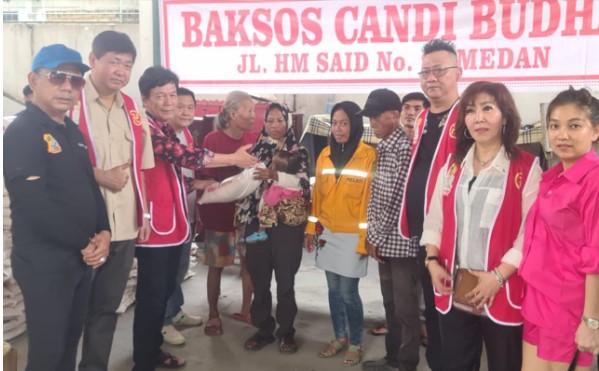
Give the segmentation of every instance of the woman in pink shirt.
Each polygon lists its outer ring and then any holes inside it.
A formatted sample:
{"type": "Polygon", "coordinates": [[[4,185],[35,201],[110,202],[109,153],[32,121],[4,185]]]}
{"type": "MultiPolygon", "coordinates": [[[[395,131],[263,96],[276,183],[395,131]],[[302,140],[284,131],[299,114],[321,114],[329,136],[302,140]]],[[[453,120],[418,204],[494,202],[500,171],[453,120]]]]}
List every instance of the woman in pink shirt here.
{"type": "Polygon", "coordinates": [[[590,370],[594,354],[599,354],[599,158],[592,147],[599,137],[599,101],[586,90],[575,90],[571,88],[560,93],[550,104],[547,111],[547,132],[553,150],[561,162],[543,174],[538,197],[527,218],[520,274],[526,283],[522,311],[524,318],[523,371],[566,370],[576,358],[577,370],[590,370]]]}

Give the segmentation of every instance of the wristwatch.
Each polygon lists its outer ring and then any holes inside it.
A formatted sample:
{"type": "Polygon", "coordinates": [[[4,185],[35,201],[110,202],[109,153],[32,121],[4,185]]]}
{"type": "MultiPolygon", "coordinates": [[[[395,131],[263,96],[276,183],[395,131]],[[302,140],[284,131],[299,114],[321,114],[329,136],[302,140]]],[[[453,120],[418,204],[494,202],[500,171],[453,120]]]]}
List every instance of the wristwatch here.
{"type": "Polygon", "coordinates": [[[439,261],[439,257],[437,256],[427,256],[425,259],[425,268],[428,269],[428,266],[431,261],[436,260],[434,261],[439,261]]]}
{"type": "Polygon", "coordinates": [[[582,316],[582,321],[586,324],[589,329],[594,330],[599,330],[599,320],[594,318],[588,317],[585,315],[582,316]]]}
{"type": "Polygon", "coordinates": [[[143,219],[151,220],[151,214],[149,213],[143,213],[143,219]]]}

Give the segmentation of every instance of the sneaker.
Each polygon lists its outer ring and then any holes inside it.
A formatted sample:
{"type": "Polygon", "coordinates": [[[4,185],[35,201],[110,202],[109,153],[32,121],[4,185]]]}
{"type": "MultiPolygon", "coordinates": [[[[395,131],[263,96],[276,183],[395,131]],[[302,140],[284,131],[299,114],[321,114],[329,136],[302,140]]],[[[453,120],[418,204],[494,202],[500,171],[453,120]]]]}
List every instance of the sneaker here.
{"type": "Polygon", "coordinates": [[[203,318],[200,316],[194,316],[187,313],[182,310],[181,310],[172,320],[173,325],[188,326],[198,326],[203,324],[203,318]]]}
{"type": "Polygon", "coordinates": [[[164,342],[165,342],[171,345],[181,345],[185,343],[185,339],[183,335],[172,325],[162,326],[162,333],[164,342]]]}
{"type": "Polygon", "coordinates": [[[268,238],[268,234],[264,231],[260,231],[262,232],[256,232],[247,237],[246,237],[245,241],[247,244],[251,244],[263,241],[266,241],[268,238]]]}

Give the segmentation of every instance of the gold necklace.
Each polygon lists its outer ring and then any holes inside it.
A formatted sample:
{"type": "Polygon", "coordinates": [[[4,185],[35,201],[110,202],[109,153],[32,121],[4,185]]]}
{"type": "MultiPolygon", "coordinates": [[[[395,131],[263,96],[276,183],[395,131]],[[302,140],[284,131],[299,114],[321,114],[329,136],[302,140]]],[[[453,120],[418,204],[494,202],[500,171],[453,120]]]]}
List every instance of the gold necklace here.
{"type": "Polygon", "coordinates": [[[478,156],[475,150],[474,155],[475,159],[479,162],[481,166],[485,167],[488,163],[490,163],[495,156],[492,158],[486,161],[481,160],[478,156]]]}

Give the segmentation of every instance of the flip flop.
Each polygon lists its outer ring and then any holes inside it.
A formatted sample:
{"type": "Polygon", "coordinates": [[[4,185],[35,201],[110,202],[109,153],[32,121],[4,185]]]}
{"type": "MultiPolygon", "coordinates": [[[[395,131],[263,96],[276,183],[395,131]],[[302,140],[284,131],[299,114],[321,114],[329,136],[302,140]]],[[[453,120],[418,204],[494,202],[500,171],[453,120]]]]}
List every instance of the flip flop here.
{"type": "Polygon", "coordinates": [[[289,353],[289,354],[297,352],[298,348],[296,343],[293,337],[286,336],[282,336],[280,340],[279,347],[279,352],[284,353],[289,353]]]}
{"type": "Polygon", "coordinates": [[[210,336],[219,336],[223,334],[222,323],[221,319],[218,317],[214,318],[212,318],[207,321],[204,330],[205,335],[210,336]]]}
{"type": "Polygon", "coordinates": [[[261,349],[265,346],[274,342],[275,338],[271,335],[272,336],[266,336],[259,333],[256,333],[249,338],[244,344],[244,348],[249,351],[257,351],[261,349]]]}
{"type": "Polygon", "coordinates": [[[376,336],[385,336],[388,332],[387,325],[385,324],[387,323],[378,325],[375,327],[370,331],[371,335],[376,336]]]}
{"type": "Polygon", "coordinates": [[[234,313],[232,316],[233,319],[239,321],[244,322],[248,324],[252,325],[251,315],[249,313],[246,315],[245,316],[240,313],[234,313]]]}
{"type": "Polygon", "coordinates": [[[161,350],[157,362],[156,367],[161,368],[175,369],[185,367],[185,360],[172,355],[169,353],[161,350]]]}

